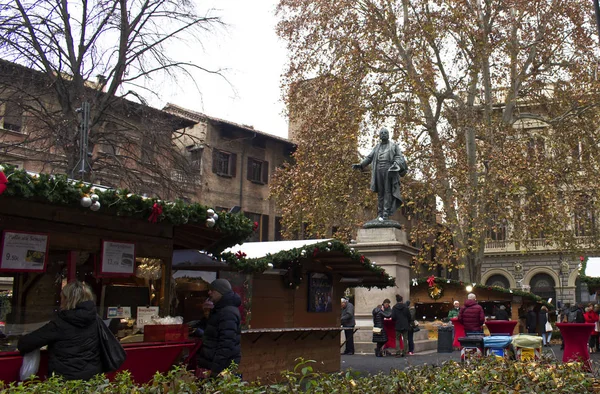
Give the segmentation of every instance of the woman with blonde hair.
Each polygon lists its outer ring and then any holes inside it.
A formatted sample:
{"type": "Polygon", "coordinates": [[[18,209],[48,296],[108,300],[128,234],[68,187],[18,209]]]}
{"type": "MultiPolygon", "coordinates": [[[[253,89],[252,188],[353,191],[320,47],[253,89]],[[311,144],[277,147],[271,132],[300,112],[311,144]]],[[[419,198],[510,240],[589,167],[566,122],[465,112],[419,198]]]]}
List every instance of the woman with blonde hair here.
{"type": "Polygon", "coordinates": [[[102,372],[102,364],[100,356],[97,315],[93,292],[87,284],[79,281],[74,281],[69,283],[62,289],[60,309],[55,318],[40,328],[20,338],[18,344],[18,350],[23,354],[48,345],[48,373],[62,376],[65,380],[87,380],[102,372]]]}

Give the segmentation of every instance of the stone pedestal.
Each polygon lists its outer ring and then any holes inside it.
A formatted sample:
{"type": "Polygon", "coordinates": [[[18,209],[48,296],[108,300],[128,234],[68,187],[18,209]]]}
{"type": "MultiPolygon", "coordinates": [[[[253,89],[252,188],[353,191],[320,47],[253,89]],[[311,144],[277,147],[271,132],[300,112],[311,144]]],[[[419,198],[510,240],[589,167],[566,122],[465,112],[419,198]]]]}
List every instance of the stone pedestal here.
{"type": "Polygon", "coordinates": [[[387,273],[395,278],[396,286],[383,289],[374,289],[370,290],[358,287],[355,290],[355,315],[357,327],[372,327],[372,310],[386,298],[390,299],[392,307],[396,302],[395,295],[399,294],[406,300],[410,299],[410,262],[412,257],[417,254],[419,250],[409,245],[406,231],[393,227],[385,228],[363,228],[358,231],[357,242],[353,247],[358,251],[384,269],[387,273]]]}

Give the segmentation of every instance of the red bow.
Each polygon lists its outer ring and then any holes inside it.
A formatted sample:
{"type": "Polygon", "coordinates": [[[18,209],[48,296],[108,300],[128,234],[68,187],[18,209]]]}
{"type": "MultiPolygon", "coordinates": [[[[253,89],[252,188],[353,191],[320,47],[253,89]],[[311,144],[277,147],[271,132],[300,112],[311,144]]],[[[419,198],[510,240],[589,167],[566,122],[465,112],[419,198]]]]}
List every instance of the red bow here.
{"type": "Polygon", "coordinates": [[[235,255],[235,256],[237,259],[241,259],[247,256],[247,254],[241,251],[238,251],[235,255]]]}
{"type": "Polygon", "coordinates": [[[163,210],[162,206],[160,204],[156,203],[154,203],[150,217],[148,219],[149,222],[153,223],[157,223],[157,221],[160,215],[162,214],[163,210]]]}
{"type": "Polygon", "coordinates": [[[427,282],[429,286],[429,287],[433,287],[435,282],[435,278],[432,274],[429,278],[428,276],[427,282]]]}
{"type": "Polygon", "coordinates": [[[315,247],[313,251],[313,257],[315,257],[319,251],[319,249],[315,247]]]}
{"type": "Polygon", "coordinates": [[[253,232],[257,231],[257,230],[259,226],[258,222],[254,222],[253,224],[253,228],[252,230],[253,232]]]}
{"type": "Polygon", "coordinates": [[[365,257],[366,256],[362,255],[360,257],[360,262],[363,263],[365,262],[365,257]]]}
{"type": "Polygon", "coordinates": [[[0,194],[1,194],[6,190],[8,181],[3,171],[1,171],[0,174],[0,194]]]}

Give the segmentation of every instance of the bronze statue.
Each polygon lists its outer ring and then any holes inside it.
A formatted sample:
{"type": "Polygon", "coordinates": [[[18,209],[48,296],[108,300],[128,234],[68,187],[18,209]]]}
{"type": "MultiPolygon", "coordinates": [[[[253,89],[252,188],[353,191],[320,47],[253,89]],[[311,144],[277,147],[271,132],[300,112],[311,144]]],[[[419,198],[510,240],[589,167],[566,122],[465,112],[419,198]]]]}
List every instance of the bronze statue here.
{"type": "Polygon", "coordinates": [[[378,221],[386,221],[398,208],[402,202],[400,188],[400,177],[406,175],[407,171],[407,167],[406,162],[399,146],[389,140],[389,131],[383,127],[379,132],[380,141],[366,158],[359,164],[353,164],[352,168],[361,170],[372,162],[371,190],[378,193],[378,221]]]}

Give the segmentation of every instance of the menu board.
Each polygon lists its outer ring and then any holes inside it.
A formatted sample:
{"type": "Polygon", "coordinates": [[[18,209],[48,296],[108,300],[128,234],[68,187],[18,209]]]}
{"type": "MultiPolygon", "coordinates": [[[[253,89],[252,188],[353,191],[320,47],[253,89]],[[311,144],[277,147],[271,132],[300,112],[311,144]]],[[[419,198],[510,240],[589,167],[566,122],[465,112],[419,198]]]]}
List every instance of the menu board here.
{"type": "Polygon", "coordinates": [[[128,276],[134,274],[135,262],[135,244],[129,243],[110,241],[106,241],[102,240],[102,252],[99,272],[99,276],[128,276]]]}
{"type": "Polygon", "coordinates": [[[25,272],[29,271],[38,272],[44,272],[46,268],[48,252],[48,234],[38,233],[29,233],[13,231],[4,231],[2,239],[2,253],[0,261],[0,271],[12,271],[25,272]]]}
{"type": "Polygon", "coordinates": [[[136,324],[138,328],[143,327],[144,325],[152,323],[152,317],[155,317],[159,315],[159,306],[150,306],[148,307],[137,307],[137,319],[136,324]]]}

